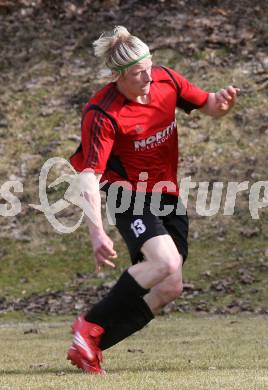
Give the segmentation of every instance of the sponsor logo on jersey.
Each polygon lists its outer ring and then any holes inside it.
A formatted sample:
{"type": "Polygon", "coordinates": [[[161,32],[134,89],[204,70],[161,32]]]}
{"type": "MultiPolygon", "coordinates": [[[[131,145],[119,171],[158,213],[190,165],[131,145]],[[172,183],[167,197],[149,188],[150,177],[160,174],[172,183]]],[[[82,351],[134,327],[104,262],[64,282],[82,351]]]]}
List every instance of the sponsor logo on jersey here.
{"type": "Polygon", "coordinates": [[[158,146],[162,143],[166,141],[173,133],[176,128],[176,118],[171,124],[164,129],[160,131],[158,131],[154,134],[142,140],[141,140],[134,141],[135,152],[136,151],[147,149],[151,149],[158,146]]]}

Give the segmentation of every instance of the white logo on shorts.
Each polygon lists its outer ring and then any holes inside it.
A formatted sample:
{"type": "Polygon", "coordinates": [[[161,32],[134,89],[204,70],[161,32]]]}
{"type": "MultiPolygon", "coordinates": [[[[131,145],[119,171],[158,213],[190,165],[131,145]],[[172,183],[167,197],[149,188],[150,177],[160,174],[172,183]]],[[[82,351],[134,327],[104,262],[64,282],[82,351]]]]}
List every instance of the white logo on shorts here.
{"type": "Polygon", "coordinates": [[[146,231],[146,227],[143,223],[141,219],[138,219],[136,220],[130,225],[136,237],[138,237],[143,233],[146,231]]]}

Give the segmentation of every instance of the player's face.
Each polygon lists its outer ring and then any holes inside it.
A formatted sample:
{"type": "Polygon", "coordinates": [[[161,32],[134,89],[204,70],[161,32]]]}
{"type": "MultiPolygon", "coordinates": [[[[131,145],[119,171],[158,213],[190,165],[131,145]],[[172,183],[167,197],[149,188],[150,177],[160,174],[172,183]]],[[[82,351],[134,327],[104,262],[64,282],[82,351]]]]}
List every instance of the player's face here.
{"type": "Polygon", "coordinates": [[[131,96],[136,97],[146,95],[150,92],[150,85],[152,80],[151,75],[152,63],[151,59],[146,59],[130,67],[122,76],[121,82],[123,83],[125,91],[131,96]]]}

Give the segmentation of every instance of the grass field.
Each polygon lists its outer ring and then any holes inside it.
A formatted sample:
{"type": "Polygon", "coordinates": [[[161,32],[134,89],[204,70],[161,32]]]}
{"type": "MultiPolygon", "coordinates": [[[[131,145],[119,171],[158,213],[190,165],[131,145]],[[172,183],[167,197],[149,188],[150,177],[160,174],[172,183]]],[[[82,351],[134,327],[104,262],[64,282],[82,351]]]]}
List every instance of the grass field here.
{"type": "Polygon", "coordinates": [[[13,389],[95,389],[132,389],[145,390],[150,389],[233,390],[260,390],[268,388],[268,336],[267,331],[268,319],[263,317],[195,317],[174,315],[169,317],[160,317],[140,333],[131,337],[105,353],[104,367],[108,374],[104,376],[93,376],[82,373],[71,365],[65,359],[66,350],[71,340],[69,329],[70,322],[65,320],[60,322],[4,323],[0,325],[1,352],[0,359],[1,372],[0,379],[0,390],[13,389]]]}

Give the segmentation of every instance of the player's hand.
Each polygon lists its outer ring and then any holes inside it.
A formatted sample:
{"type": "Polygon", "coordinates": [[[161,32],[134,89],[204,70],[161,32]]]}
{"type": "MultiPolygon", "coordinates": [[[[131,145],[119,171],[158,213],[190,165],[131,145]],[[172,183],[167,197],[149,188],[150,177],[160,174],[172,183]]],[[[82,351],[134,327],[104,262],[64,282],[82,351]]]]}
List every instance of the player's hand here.
{"type": "Polygon", "coordinates": [[[237,95],[239,95],[240,91],[240,89],[234,86],[228,86],[228,87],[219,91],[215,93],[216,104],[218,109],[222,112],[227,113],[234,105],[235,104],[237,95]]]}
{"type": "Polygon", "coordinates": [[[106,265],[112,268],[115,268],[115,264],[112,260],[116,258],[117,258],[117,254],[113,247],[113,242],[107,234],[106,234],[103,230],[92,233],[91,235],[92,247],[96,262],[96,272],[100,272],[101,268],[101,267],[106,265]]]}

